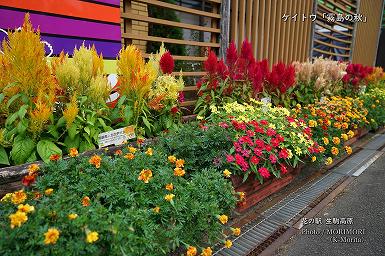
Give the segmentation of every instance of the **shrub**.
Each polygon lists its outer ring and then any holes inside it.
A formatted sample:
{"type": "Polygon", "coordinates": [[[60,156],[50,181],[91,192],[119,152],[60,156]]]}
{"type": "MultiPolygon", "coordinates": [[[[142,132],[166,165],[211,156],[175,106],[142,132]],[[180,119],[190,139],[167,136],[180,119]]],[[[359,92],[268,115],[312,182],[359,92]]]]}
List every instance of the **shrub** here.
{"type": "MultiPolygon", "coordinates": [[[[184,167],[183,160],[171,157],[167,161],[167,155],[149,148],[141,150],[130,147],[127,149],[115,152],[115,158],[94,155],[90,158],[74,157],[67,160],[52,161],[41,169],[42,175],[38,176],[35,184],[21,191],[6,195],[1,201],[0,233],[1,237],[0,244],[4,255],[18,255],[22,253],[29,255],[78,255],[82,254],[105,255],[166,255],[179,247],[193,246],[198,247],[210,245],[224,238],[220,215],[228,215],[235,205],[236,200],[232,186],[221,174],[210,169],[185,175],[191,171],[184,167]]],[[[37,166],[30,166],[31,175],[36,177],[37,166]]]]}
{"type": "Polygon", "coordinates": [[[385,125],[385,92],[383,89],[375,88],[370,90],[366,93],[360,96],[360,98],[363,102],[364,106],[368,111],[368,113],[366,117],[367,119],[370,123],[370,128],[375,129],[376,129],[380,126],[381,126],[385,125]]]}

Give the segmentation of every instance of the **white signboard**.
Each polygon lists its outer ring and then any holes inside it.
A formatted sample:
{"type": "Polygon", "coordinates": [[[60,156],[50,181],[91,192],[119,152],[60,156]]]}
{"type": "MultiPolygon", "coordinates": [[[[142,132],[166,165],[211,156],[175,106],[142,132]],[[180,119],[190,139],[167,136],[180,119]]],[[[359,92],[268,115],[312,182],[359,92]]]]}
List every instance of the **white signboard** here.
{"type": "Polygon", "coordinates": [[[127,142],[127,141],[136,137],[135,132],[134,126],[130,126],[126,127],[99,134],[98,140],[99,142],[99,148],[100,148],[112,145],[120,145],[127,142]]]}

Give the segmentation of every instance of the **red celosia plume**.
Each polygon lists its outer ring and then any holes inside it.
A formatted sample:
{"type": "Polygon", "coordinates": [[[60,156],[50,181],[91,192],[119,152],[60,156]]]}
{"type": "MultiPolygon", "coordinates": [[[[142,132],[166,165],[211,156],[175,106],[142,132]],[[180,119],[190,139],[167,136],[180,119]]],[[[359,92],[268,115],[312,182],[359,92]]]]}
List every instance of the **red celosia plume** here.
{"type": "Polygon", "coordinates": [[[168,51],[162,55],[160,59],[160,67],[163,73],[166,74],[171,74],[173,72],[174,68],[174,60],[169,51],[168,51]]]}

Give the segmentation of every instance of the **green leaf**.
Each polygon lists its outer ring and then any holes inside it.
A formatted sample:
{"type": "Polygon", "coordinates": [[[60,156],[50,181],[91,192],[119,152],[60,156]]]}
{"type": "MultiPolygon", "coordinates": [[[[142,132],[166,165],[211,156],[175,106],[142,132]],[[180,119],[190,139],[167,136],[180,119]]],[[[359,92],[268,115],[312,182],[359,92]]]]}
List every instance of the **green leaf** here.
{"type": "Polygon", "coordinates": [[[17,128],[17,130],[18,134],[23,135],[24,135],[26,130],[27,130],[28,126],[28,119],[24,119],[24,118],[18,123],[17,128]]]}
{"type": "Polygon", "coordinates": [[[57,128],[65,126],[66,122],[64,117],[62,116],[57,122],[56,127],[59,127],[57,128]]]}
{"type": "Polygon", "coordinates": [[[80,143],[79,149],[79,153],[80,151],[81,153],[89,150],[95,149],[95,145],[92,144],[85,140],[82,140],[80,143]]]}
{"type": "Polygon", "coordinates": [[[142,117],[143,122],[146,127],[150,130],[151,130],[151,125],[148,120],[144,117],[142,117]]]}
{"type": "Polygon", "coordinates": [[[77,131],[77,126],[76,124],[72,124],[68,130],[68,134],[71,139],[74,139],[78,132],[77,131]]]}
{"type": "Polygon", "coordinates": [[[8,109],[16,99],[17,100],[20,96],[21,98],[21,94],[19,94],[21,93],[17,94],[11,97],[7,104],[8,109]]]}
{"type": "Polygon", "coordinates": [[[20,119],[24,118],[26,113],[27,113],[28,105],[24,105],[22,106],[21,106],[18,112],[17,112],[20,119]]]}
{"type": "Polygon", "coordinates": [[[9,161],[8,156],[3,146],[0,145],[0,165],[10,165],[9,161]]]}
{"type": "Polygon", "coordinates": [[[12,125],[14,121],[18,118],[18,114],[17,112],[12,114],[6,119],[5,126],[7,127],[12,125]]]}
{"type": "Polygon", "coordinates": [[[38,142],[37,147],[37,151],[42,160],[47,163],[49,160],[50,156],[55,154],[62,155],[62,150],[55,145],[52,141],[46,140],[42,140],[38,142]]]}
{"type": "Polygon", "coordinates": [[[84,130],[89,136],[91,133],[90,129],[87,125],[84,129],[84,130]]]}
{"type": "Polygon", "coordinates": [[[2,103],[2,101],[3,101],[5,97],[3,93],[1,93],[0,96],[0,103],[2,103]]]}
{"type": "Polygon", "coordinates": [[[35,149],[36,145],[34,141],[31,138],[19,135],[15,137],[11,152],[10,151],[10,156],[14,163],[17,164],[22,164],[26,162],[29,158],[35,149]]]}
{"type": "Polygon", "coordinates": [[[35,150],[31,153],[30,157],[26,160],[27,163],[37,161],[36,151],[35,150]]]}
{"type": "Polygon", "coordinates": [[[65,137],[64,142],[65,145],[68,151],[70,148],[74,148],[78,149],[80,145],[80,136],[78,135],[73,139],[72,139],[68,136],[65,137]]]}

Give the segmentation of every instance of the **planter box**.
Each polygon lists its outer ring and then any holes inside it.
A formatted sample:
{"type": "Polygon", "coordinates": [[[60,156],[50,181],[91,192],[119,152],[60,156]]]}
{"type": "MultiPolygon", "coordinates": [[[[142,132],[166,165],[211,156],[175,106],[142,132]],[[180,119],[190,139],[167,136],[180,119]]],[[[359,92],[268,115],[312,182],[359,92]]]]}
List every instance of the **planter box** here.
{"type": "Polygon", "coordinates": [[[231,179],[236,192],[246,192],[246,201],[242,203],[238,204],[236,211],[241,213],[249,209],[265,198],[276,192],[280,190],[291,182],[300,171],[303,166],[299,166],[295,168],[288,168],[288,172],[280,178],[276,178],[273,176],[266,180],[265,179],[263,184],[260,184],[259,180],[255,178],[255,175],[251,174],[243,184],[241,176],[232,176],[231,179]]]}

